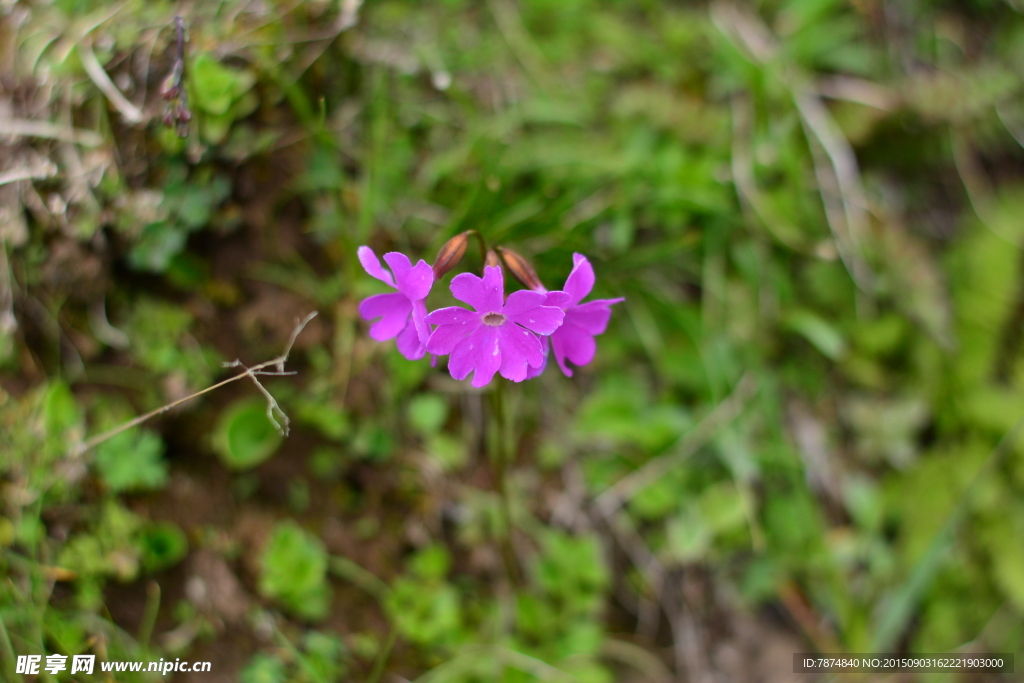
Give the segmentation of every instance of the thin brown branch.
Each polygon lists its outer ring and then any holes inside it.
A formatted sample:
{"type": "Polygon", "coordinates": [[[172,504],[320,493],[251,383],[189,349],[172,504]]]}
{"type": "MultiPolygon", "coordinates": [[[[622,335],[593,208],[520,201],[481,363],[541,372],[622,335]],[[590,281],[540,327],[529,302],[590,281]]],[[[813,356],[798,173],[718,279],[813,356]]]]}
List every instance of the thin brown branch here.
{"type": "MultiPolygon", "coordinates": [[[[273,397],[255,378],[259,375],[270,376],[288,374],[284,370],[284,364],[287,360],[293,345],[298,335],[303,329],[318,313],[314,310],[296,324],[285,350],[280,356],[248,368],[243,372],[188,396],[182,398],[128,421],[88,439],[75,448],[72,455],[77,456],[116,436],[121,433],[171,409],[223,386],[247,377],[251,378],[268,400],[268,418],[282,434],[287,435],[289,421],[273,397]],[[281,426],[274,417],[274,410],[283,418],[285,425],[281,426]],[[277,370],[268,372],[263,369],[276,365],[277,370]]],[[[225,364],[225,367],[238,367],[242,364],[238,360],[225,364]]]]}

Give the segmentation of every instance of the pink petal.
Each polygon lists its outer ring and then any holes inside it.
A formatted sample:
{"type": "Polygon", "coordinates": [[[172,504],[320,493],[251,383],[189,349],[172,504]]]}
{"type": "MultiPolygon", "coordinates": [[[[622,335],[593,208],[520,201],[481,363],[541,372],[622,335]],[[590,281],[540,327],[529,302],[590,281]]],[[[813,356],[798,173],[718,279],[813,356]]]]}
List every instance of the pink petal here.
{"type": "Polygon", "coordinates": [[[479,315],[458,307],[450,307],[430,313],[426,318],[426,323],[439,325],[430,335],[426,345],[429,352],[433,354],[446,355],[453,352],[454,347],[483,325],[479,315]]]}
{"type": "Polygon", "coordinates": [[[414,321],[410,319],[406,326],[396,338],[396,345],[400,353],[408,360],[417,360],[422,358],[425,354],[425,345],[421,342],[415,326],[414,321]]]}
{"type": "Polygon", "coordinates": [[[410,298],[422,300],[426,298],[430,291],[434,280],[434,275],[432,267],[423,259],[419,260],[410,273],[410,282],[402,286],[406,288],[410,298]]]}
{"type": "Polygon", "coordinates": [[[539,338],[542,346],[543,358],[539,367],[529,366],[526,377],[527,380],[535,378],[543,374],[547,365],[549,353],[549,341],[550,337],[545,336],[539,338]]]}
{"type": "Polygon", "coordinates": [[[534,334],[515,324],[507,323],[497,328],[497,332],[501,350],[501,359],[500,372],[503,377],[515,382],[520,382],[527,378],[528,370],[530,366],[536,367],[542,364],[544,356],[540,342],[534,334]]]}
{"type": "Polygon", "coordinates": [[[390,273],[384,270],[373,250],[366,246],[360,246],[357,251],[357,255],[361,264],[369,275],[393,287],[396,286],[390,273]]]}
{"type": "Polygon", "coordinates": [[[360,315],[367,320],[382,318],[370,327],[370,336],[378,341],[384,341],[392,338],[399,334],[404,328],[408,317],[412,309],[412,304],[405,295],[398,292],[375,295],[362,301],[359,305],[360,315]]]}
{"type": "Polygon", "coordinates": [[[429,264],[421,259],[414,268],[405,255],[398,252],[385,253],[384,259],[391,268],[396,280],[396,287],[414,301],[424,299],[429,294],[433,281],[433,271],[429,264]]]}
{"type": "Polygon", "coordinates": [[[565,308],[571,305],[571,297],[566,292],[560,291],[547,292],[546,300],[545,300],[543,305],[561,308],[565,308]]]}
{"type": "Polygon", "coordinates": [[[562,325],[551,337],[553,351],[560,368],[565,375],[571,377],[573,373],[566,365],[566,360],[570,361],[577,366],[582,366],[592,362],[596,352],[596,343],[592,335],[580,328],[573,325],[562,325]]]}
{"type": "Polygon", "coordinates": [[[565,313],[560,308],[545,306],[539,306],[514,316],[509,316],[509,320],[542,335],[549,335],[559,328],[563,321],[565,313]]]}
{"type": "Polygon", "coordinates": [[[456,298],[468,304],[481,313],[497,312],[501,310],[503,303],[503,279],[501,269],[496,267],[484,267],[485,274],[482,279],[471,273],[463,273],[453,278],[449,289],[456,298]]]}
{"type": "Polygon", "coordinates": [[[425,320],[428,324],[437,325],[442,325],[461,324],[473,320],[480,320],[481,314],[456,306],[439,309],[431,312],[426,316],[425,320]]]}
{"type": "Polygon", "coordinates": [[[425,344],[431,332],[430,326],[426,322],[426,306],[422,300],[416,300],[412,302],[412,312],[411,317],[417,333],[417,336],[421,344],[425,344]]]}
{"type": "Polygon", "coordinates": [[[464,379],[473,371],[472,386],[479,388],[488,384],[501,365],[501,352],[496,328],[481,325],[477,330],[457,344],[452,351],[448,363],[449,371],[452,377],[458,380],[464,379]]]}
{"type": "Polygon", "coordinates": [[[411,263],[408,257],[399,252],[388,252],[382,258],[387,264],[395,277],[396,283],[399,283],[412,267],[411,263]]]}
{"type": "Polygon", "coordinates": [[[625,299],[617,299],[597,300],[566,309],[564,324],[572,324],[585,330],[592,335],[596,335],[604,333],[611,315],[610,306],[625,299]]]}
{"type": "Polygon", "coordinates": [[[593,269],[586,257],[575,252],[573,256],[574,262],[574,267],[566,281],[563,291],[569,295],[572,304],[578,304],[584,297],[588,295],[594,286],[595,278],[593,269]]]}
{"type": "Polygon", "coordinates": [[[509,295],[501,311],[502,314],[509,317],[514,317],[544,304],[547,295],[538,292],[527,290],[520,290],[509,295]]]}

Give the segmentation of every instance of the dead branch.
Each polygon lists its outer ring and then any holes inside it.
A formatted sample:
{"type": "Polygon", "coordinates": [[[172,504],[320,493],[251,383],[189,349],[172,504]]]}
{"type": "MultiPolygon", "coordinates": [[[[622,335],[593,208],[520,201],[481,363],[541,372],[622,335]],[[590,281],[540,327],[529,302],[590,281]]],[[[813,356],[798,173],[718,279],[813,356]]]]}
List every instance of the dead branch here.
{"type": "MultiPolygon", "coordinates": [[[[245,371],[195,393],[172,402],[88,439],[73,449],[72,456],[78,456],[121,433],[175,407],[230,383],[247,377],[251,378],[268,402],[267,411],[268,418],[282,436],[288,434],[290,421],[272,396],[258,380],[257,376],[279,376],[293,374],[284,370],[284,365],[288,358],[293,345],[297,337],[308,323],[318,313],[315,310],[297,322],[284,352],[275,358],[245,369],[245,371]],[[282,418],[283,426],[275,419],[275,414],[282,418]],[[277,370],[265,371],[270,366],[275,366],[277,370]]],[[[246,367],[236,360],[224,364],[224,367],[246,367]]]]}

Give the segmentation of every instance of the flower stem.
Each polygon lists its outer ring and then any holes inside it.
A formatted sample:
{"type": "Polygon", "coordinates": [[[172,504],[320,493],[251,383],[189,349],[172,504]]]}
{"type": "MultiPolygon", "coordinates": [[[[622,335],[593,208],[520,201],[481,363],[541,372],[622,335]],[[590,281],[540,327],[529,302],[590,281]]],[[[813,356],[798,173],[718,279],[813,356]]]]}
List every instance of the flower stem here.
{"type": "Polygon", "coordinates": [[[514,586],[522,585],[522,579],[512,543],[512,534],[514,530],[509,491],[507,471],[513,455],[515,440],[510,432],[506,413],[504,396],[506,382],[499,378],[496,389],[491,395],[491,405],[495,423],[496,436],[492,453],[495,478],[495,487],[498,495],[504,529],[500,539],[500,549],[507,573],[514,586]]]}
{"type": "Polygon", "coordinates": [[[377,683],[381,678],[384,673],[389,658],[398,636],[398,630],[396,626],[392,625],[386,641],[380,651],[366,683],[377,683]]]}
{"type": "Polygon", "coordinates": [[[482,261],[486,261],[487,254],[488,250],[486,242],[484,238],[480,232],[474,229],[469,231],[469,232],[477,241],[480,248],[480,253],[482,261]]]}

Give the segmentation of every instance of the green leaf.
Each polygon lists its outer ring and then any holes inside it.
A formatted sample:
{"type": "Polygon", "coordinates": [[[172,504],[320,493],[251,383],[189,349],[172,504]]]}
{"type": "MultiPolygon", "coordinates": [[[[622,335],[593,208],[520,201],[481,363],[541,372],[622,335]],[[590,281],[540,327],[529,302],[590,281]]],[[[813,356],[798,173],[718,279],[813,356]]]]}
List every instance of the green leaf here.
{"type": "Polygon", "coordinates": [[[451,562],[450,554],[442,545],[432,544],[417,552],[410,561],[410,570],[419,577],[426,580],[442,580],[448,572],[451,562]]]}
{"type": "Polygon", "coordinates": [[[709,488],[701,495],[699,503],[702,517],[710,530],[717,534],[722,533],[744,526],[746,522],[745,505],[741,494],[732,482],[723,482],[709,488]]]}
{"type": "Polygon", "coordinates": [[[337,478],[350,461],[340,449],[328,446],[318,446],[312,453],[309,459],[309,470],[319,479],[328,480],[337,478]]]}
{"type": "Polygon", "coordinates": [[[152,573],[171,567],[181,561],[186,555],[188,551],[188,541],[184,531],[174,523],[168,522],[153,522],[142,529],[137,540],[140,551],[140,559],[143,569],[152,573]]]}
{"type": "Polygon", "coordinates": [[[813,313],[806,311],[798,311],[788,316],[786,321],[789,328],[806,339],[825,356],[833,360],[839,359],[844,353],[846,349],[846,344],[841,334],[829,323],[813,313]]]}
{"type": "Polygon", "coordinates": [[[1019,505],[1015,506],[1005,505],[1003,514],[998,517],[986,520],[981,536],[986,546],[992,562],[993,578],[1001,590],[1018,611],[1024,612],[1024,546],[1021,542],[1021,529],[1024,529],[1024,513],[1019,505]]]}
{"type": "Polygon", "coordinates": [[[669,521],[667,528],[667,537],[669,550],[673,557],[682,562],[693,562],[703,559],[710,548],[712,534],[701,514],[698,506],[690,505],[684,511],[669,521]]]}
{"type": "Polygon", "coordinates": [[[140,237],[130,252],[128,259],[132,267],[136,269],[160,273],[166,270],[173,257],[182,251],[187,239],[186,233],[176,225],[166,222],[156,222],[148,225],[144,228],[140,237]]]}
{"type": "Polygon", "coordinates": [[[287,679],[286,665],[281,659],[273,655],[262,653],[258,653],[252,657],[239,674],[239,683],[284,683],[287,679]]]}
{"type": "Polygon", "coordinates": [[[266,416],[266,404],[258,399],[243,399],[233,404],[222,413],[215,431],[214,445],[222,461],[230,468],[240,470],[252,468],[269,458],[277,449],[283,439],[266,416]]]}
{"type": "Polygon", "coordinates": [[[322,435],[333,441],[342,441],[347,437],[351,429],[347,415],[342,407],[327,399],[311,400],[307,398],[297,398],[290,402],[294,407],[294,415],[296,420],[319,431],[322,435]]]}
{"type": "Polygon", "coordinates": [[[619,375],[612,375],[604,380],[600,389],[587,398],[577,415],[575,431],[580,438],[590,441],[605,440],[617,443],[632,443],[654,453],[663,449],[679,437],[692,423],[687,414],[675,405],[647,405],[647,389],[633,378],[619,375]]]}
{"type": "Polygon", "coordinates": [[[458,594],[453,587],[447,584],[424,583],[401,576],[395,583],[386,603],[388,612],[403,635],[413,642],[438,645],[450,642],[458,636],[462,626],[462,617],[458,594]]]}
{"type": "Polygon", "coordinates": [[[95,464],[102,478],[109,488],[116,492],[133,490],[158,489],[165,485],[168,475],[168,467],[162,457],[164,450],[164,443],[158,435],[151,431],[139,428],[126,431],[119,434],[98,446],[95,454],[95,464]]]}
{"type": "Polygon", "coordinates": [[[65,431],[79,423],[81,416],[76,400],[70,389],[65,383],[58,381],[51,384],[47,390],[43,400],[43,416],[47,434],[53,436],[61,436],[65,431]]]}
{"type": "Polygon", "coordinates": [[[229,196],[231,188],[230,181],[222,175],[216,175],[207,183],[190,183],[186,186],[184,195],[181,197],[177,215],[183,226],[191,230],[206,226],[209,222],[215,208],[229,196]]]}
{"type": "Polygon", "coordinates": [[[424,434],[435,434],[444,424],[448,415],[448,405],[444,398],[434,394],[420,394],[410,401],[408,411],[409,421],[412,426],[424,434]]]}
{"type": "Polygon", "coordinates": [[[468,459],[467,449],[461,439],[442,433],[429,437],[426,444],[428,453],[435,460],[447,471],[455,470],[465,465],[468,459]]]}
{"type": "Polygon", "coordinates": [[[571,599],[584,612],[597,606],[593,601],[597,594],[608,582],[608,573],[596,539],[592,536],[573,537],[561,532],[549,531],[543,535],[543,553],[536,562],[535,572],[539,585],[549,593],[571,599]]]}
{"type": "Polygon", "coordinates": [[[208,115],[203,117],[200,122],[200,127],[203,139],[212,144],[217,145],[223,142],[229,133],[233,119],[230,113],[221,115],[208,115]]]}
{"type": "Polygon", "coordinates": [[[324,546],[320,539],[307,532],[291,520],[276,524],[262,556],[262,570],[258,586],[262,595],[277,600],[298,616],[312,620],[320,620],[326,617],[330,606],[331,591],[326,579],[328,557],[324,546]]]}
{"type": "Polygon", "coordinates": [[[51,606],[45,613],[45,625],[48,636],[56,642],[60,651],[72,655],[84,652],[90,646],[89,635],[83,624],[74,619],[74,615],[59,610],[51,606]]]}
{"type": "Polygon", "coordinates": [[[227,113],[234,101],[251,88],[256,78],[250,73],[227,68],[222,65],[207,53],[202,53],[194,59],[190,72],[194,103],[196,107],[210,114],[219,116],[227,113]]]}
{"type": "Polygon", "coordinates": [[[348,651],[344,643],[339,636],[310,630],[303,639],[303,650],[305,654],[304,668],[309,672],[314,681],[328,682],[341,680],[347,670],[345,662],[348,656],[348,651]]]}
{"type": "Polygon", "coordinates": [[[630,500],[629,509],[642,519],[647,520],[655,520],[663,517],[678,509],[682,498],[685,493],[684,482],[676,470],[658,479],[640,491],[630,500]]]}

